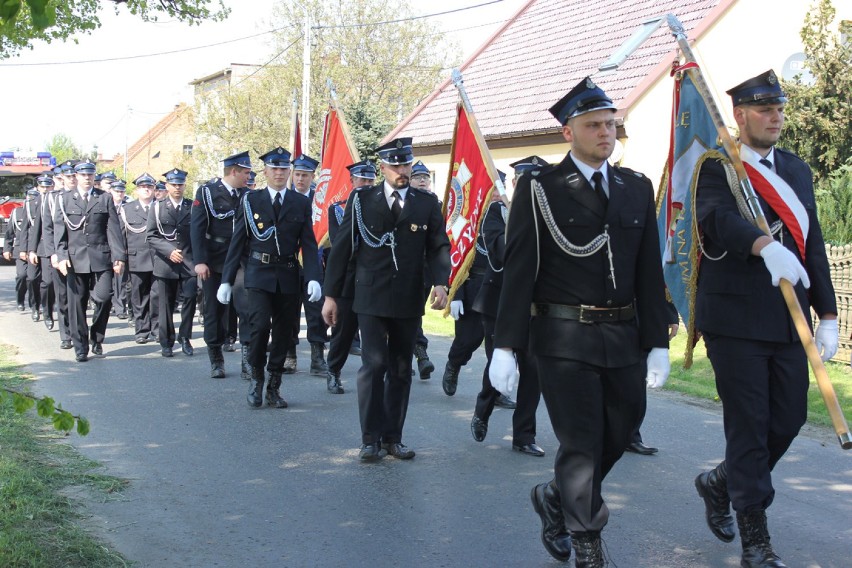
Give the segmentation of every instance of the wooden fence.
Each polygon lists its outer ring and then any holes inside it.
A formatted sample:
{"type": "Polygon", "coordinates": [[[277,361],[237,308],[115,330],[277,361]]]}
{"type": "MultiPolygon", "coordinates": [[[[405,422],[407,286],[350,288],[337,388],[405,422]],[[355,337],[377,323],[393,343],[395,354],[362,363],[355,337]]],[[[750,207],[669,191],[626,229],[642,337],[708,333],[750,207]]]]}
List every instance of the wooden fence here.
{"type": "Polygon", "coordinates": [[[826,245],[826,251],[830,267],[831,277],[834,287],[837,300],[839,332],[839,350],[832,360],[849,364],[852,347],[852,310],[852,244],[842,246],[826,245]]]}

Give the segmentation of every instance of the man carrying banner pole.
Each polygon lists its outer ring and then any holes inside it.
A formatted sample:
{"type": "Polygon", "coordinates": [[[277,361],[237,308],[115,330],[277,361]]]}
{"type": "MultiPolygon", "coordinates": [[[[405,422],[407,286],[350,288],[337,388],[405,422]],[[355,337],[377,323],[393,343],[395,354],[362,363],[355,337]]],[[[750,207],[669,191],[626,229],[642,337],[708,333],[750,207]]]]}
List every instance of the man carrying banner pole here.
{"type": "Polygon", "coordinates": [[[529,349],[536,361],[541,389],[559,446],[555,462],[555,480],[534,486],[530,499],[542,522],[542,541],[549,554],[563,562],[570,558],[573,540],[577,568],[604,567],[601,533],[610,516],[601,494],[603,480],[625,451],[631,432],[639,420],[645,386],[662,387],[669,371],[665,294],[651,183],[640,173],[607,164],[616,140],[615,107],[611,99],[587,76],[550,109],[563,126],[561,133],[572,149],[562,162],[522,175],[517,185],[507,226],[503,286],[500,297],[489,376],[494,387],[507,395],[513,389],[518,374],[513,350],[529,349]]]}
{"type": "Polygon", "coordinates": [[[782,278],[792,283],[801,305],[812,307],[820,319],[814,338],[824,361],[832,357],[838,347],[837,308],[815,202],[811,170],[799,157],[775,146],[784,123],[785,95],[771,69],[729,90],[740,135],[740,155],[773,235],[766,235],[736,201],[739,190],[729,157],[713,150],[700,161],[695,208],[705,253],[698,279],[696,302],[696,325],[703,335],[716,378],[716,386],[723,404],[726,445],[725,460],[715,468],[696,477],[695,486],[705,503],[707,523],[716,537],[728,543],[736,537],[729,506],[735,510],[743,549],[741,567],[785,567],[771,546],[765,514],[775,495],[770,475],[806,421],[809,378],[805,353],[778,287],[782,278]]]}

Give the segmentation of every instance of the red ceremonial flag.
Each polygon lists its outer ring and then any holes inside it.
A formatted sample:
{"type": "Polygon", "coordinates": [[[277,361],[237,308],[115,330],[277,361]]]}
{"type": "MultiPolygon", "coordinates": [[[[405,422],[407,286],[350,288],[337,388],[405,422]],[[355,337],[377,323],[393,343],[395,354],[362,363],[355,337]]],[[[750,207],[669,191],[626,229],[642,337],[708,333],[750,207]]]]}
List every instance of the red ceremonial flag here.
{"type": "Polygon", "coordinates": [[[336,202],[347,199],[351,191],[350,176],[346,166],[359,161],[358,152],[351,140],[345,121],[341,113],[331,105],[326,115],[321,155],[320,173],[315,192],[313,206],[313,228],[317,242],[320,246],[324,246],[328,233],[328,206],[336,202]]]}
{"type": "Polygon", "coordinates": [[[298,100],[296,91],[294,89],[293,98],[293,102],[291,116],[291,139],[292,157],[295,158],[299,157],[302,153],[302,139],[298,114],[298,100]]]}
{"type": "Polygon", "coordinates": [[[465,108],[461,101],[457,108],[457,117],[451,152],[451,176],[447,184],[444,202],[444,213],[447,234],[450,242],[451,269],[449,278],[450,300],[454,297],[457,290],[466,279],[476,252],[475,245],[482,217],[490,203],[498,176],[487,147],[483,141],[474,117],[465,108]]]}

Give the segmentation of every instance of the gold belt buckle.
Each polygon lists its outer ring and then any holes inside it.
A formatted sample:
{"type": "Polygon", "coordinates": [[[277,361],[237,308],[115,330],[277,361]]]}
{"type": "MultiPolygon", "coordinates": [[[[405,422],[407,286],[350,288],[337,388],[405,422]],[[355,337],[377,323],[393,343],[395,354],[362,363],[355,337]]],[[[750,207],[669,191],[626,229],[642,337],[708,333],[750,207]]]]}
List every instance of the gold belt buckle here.
{"type": "Polygon", "coordinates": [[[593,320],[585,319],[586,311],[590,311],[594,309],[594,306],[588,305],[581,305],[579,306],[580,310],[578,322],[585,324],[591,324],[596,322],[593,320]]]}
{"type": "Polygon", "coordinates": [[[265,264],[269,264],[270,262],[270,254],[268,253],[261,253],[261,262],[265,264]]]}

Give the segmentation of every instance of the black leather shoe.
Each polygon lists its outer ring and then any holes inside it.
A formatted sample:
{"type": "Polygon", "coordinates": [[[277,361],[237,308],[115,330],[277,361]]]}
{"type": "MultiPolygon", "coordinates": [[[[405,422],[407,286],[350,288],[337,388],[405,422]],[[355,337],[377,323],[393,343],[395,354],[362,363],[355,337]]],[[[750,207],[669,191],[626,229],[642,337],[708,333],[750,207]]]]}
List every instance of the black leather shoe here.
{"type": "Polygon", "coordinates": [[[487,422],[474,415],[472,418],[470,426],[472,435],[475,441],[482,442],[486,438],[488,426],[487,422]]]}
{"type": "Polygon", "coordinates": [[[507,409],[516,409],[516,401],[507,396],[501,393],[495,402],[495,406],[507,409]]]}
{"type": "Polygon", "coordinates": [[[60,343],[60,349],[70,349],[74,346],[73,345],[71,340],[61,340],[60,343]]]}
{"type": "Polygon", "coordinates": [[[99,356],[103,355],[103,352],[102,343],[96,342],[97,341],[92,341],[91,346],[91,350],[94,355],[99,356]]]}
{"type": "Polygon", "coordinates": [[[22,303],[18,303],[17,306],[18,311],[22,311],[20,312],[26,311],[26,308],[24,304],[22,303]]]}
{"type": "Polygon", "coordinates": [[[77,353],[76,356],[76,361],[79,362],[84,362],[88,361],[88,354],[86,353],[77,353]]]}
{"type": "Polygon", "coordinates": [[[383,450],[377,442],[372,444],[363,444],[360,449],[359,456],[359,460],[367,462],[373,462],[382,459],[387,453],[384,449],[383,450]]]}
{"type": "Polygon", "coordinates": [[[164,357],[173,357],[173,352],[171,347],[163,347],[161,350],[161,355],[164,357]]]}
{"type": "Polygon", "coordinates": [[[513,443],[512,448],[514,450],[530,456],[541,457],[545,456],[545,453],[543,449],[535,443],[525,444],[520,445],[513,443]]]}
{"type": "Polygon", "coordinates": [[[716,537],[724,542],[732,542],[736,535],[734,527],[734,520],[731,514],[730,501],[727,490],[724,466],[716,466],[718,467],[698,475],[694,483],[698,493],[705,503],[705,517],[707,524],[711,531],[716,537]]]}
{"type": "Polygon", "coordinates": [[[188,356],[193,356],[194,350],[191,344],[189,339],[180,337],[179,336],[178,341],[181,346],[181,349],[184,354],[188,356]]]}
{"type": "Polygon", "coordinates": [[[541,540],[548,553],[557,560],[564,562],[570,559],[572,549],[571,534],[565,529],[564,517],[560,501],[548,482],[537,485],[531,490],[531,500],[535,511],[539,516],[542,523],[541,540]]]}
{"type": "Polygon", "coordinates": [[[442,380],[442,386],[443,390],[447,396],[453,396],[456,392],[460,367],[457,366],[448,361],[446,364],[442,380]]]}
{"type": "Polygon", "coordinates": [[[415,457],[415,452],[399,442],[393,443],[383,443],[382,447],[389,455],[402,460],[408,460],[415,457]]]}
{"type": "Polygon", "coordinates": [[[31,317],[33,322],[38,322],[40,319],[40,314],[39,310],[37,306],[33,306],[31,313],[31,317]]]}
{"type": "Polygon", "coordinates": [[[48,331],[51,331],[54,327],[54,322],[53,318],[45,317],[43,321],[45,326],[48,331]]]}
{"type": "Polygon", "coordinates": [[[149,340],[147,336],[140,336],[135,339],[135,342],[138,344],[146,344],[149,340]]]}
{"type": "Polygon", "coordinates": [[[360,346],[354,344],[350,347],[349,354],[352,354],[351,355],[360,357],[362,353],[360,346]]]}
{"type": "Polygon", "coordinates": [[[129,315],[127,311],[125,310],[122,311],[117,314],[118,319],[124,320],[128,319],[129,315]]]}
{"type": "Polygon", "coordinates": [[[327,391],[332,394],[344,394],[344,390],[342,387],[340,380],[339,373],[335,373],[331,371],[327,371],[327,391]]]}
{"type": "Polygon", "coordinates": [[[223,351],[230,352],[235,352],[236,348],[235,347],[236,339],[232,337],[228,337],[222,345],[223,351]]]}
{"type": "Polygon", "coordinates": [[[283,374],[292,374],[296,373],[297,367],[297,355],[295,347],[293,347],[287,352],[283,366],[283,374]]]}
{"type": "Polygon", "coordinates": [[[652,455],[658,452],[658,449],[653,447],[648,446],[641,442],[635,441],[627,445],[626,451],[637,454],[642,455],[652,455]]]}

